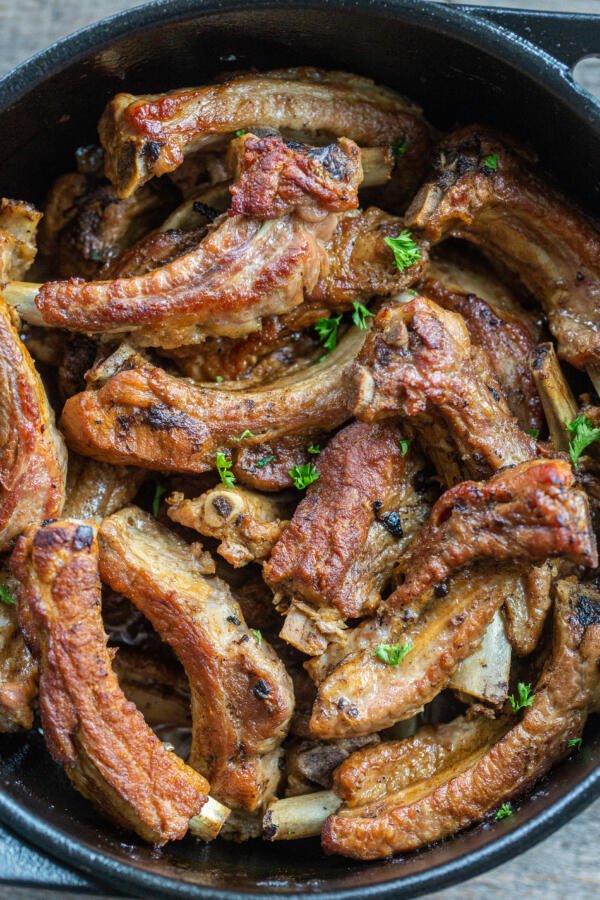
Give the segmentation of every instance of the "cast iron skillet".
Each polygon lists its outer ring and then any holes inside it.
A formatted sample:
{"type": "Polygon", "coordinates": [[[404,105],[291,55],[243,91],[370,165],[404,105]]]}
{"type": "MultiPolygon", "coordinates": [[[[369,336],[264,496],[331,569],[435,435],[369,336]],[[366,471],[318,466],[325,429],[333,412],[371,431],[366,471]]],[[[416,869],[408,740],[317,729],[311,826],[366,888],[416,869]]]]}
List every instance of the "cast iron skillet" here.
{"type": "MultiPolygon", "coordinates": [[[[597,161],[600,157],[600,106],[572,81],[569,67],[582,56],[600,50],[600,19],[448,7],[415,0],[307,0],[163,0],[116,16],[69,37],[30,60],[0,82],[0,194],[41,202],[52,177],[72,167],[72,149],[95,138],[95,122],[107,99],[116,91],[149,92],[201,82],[224,69],[309,64],[343,68],[373,77],[422,103],[429,119],[442,128],[477,120],[501,126],[537,147],[545,170],[594,213],[598,204],[597,161]],[[556,48],[564,63],[548,54],[556,48]]],[[[328,900],[412,896],[459,881],[507,860],[552,832],[600,794],[600,723],[592,721],[585,736],[585,750],[556,769],[534,794],[518,802],[513,818],[478,827],[422,852],[387,862],[364,864],[323,856],[317,841],[237,845],[218,842],[210,846],[187,840],[157,851],[101,820],[70,786],[60,769],[51,762],[38,732],[1,738],[0,819],[41,848],[129,893],[153,897],[246,898],[281,894],[291,898],[315,892],[328,900]]]]}

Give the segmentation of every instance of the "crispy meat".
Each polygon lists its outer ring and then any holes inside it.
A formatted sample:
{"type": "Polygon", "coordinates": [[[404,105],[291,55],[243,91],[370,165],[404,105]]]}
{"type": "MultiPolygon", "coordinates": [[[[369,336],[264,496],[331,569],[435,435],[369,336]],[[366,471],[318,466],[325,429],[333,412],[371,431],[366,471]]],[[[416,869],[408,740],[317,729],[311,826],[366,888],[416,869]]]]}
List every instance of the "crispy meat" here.
{"type": "Polygon", "coordinates": [[[353,328],[333,352],[322,362],[292,376],[275,381],[261,388],[231,389],[217,385],[196,385],[169,375],[126,348],[122,348],[91,374],[91,388],[68,400],[63,411],[61,425],[70,448],[81,454],[116,464],[124,463],[153,469],[197,473],[215,468],[217,451],[238,445],[233,439],[248,429],[255,435],[247,440],[249,446],[262,444],[283,436],[321,428],[333,429],[349,417],[354,401],[351,373],[354,360],[364,340],[364,333],[353,328]]]}
{"type": "MultiPolygon", "coordinates": [[[[416,539],[405,568],[405,579],[375,618],[354,629],[346,643],[331,654],[330,665],[335,666],[320,684],[310,728],[315,736],[326,738],[376,731],[413,715],[443,689],[459,663],[473,652],[496,611],[513,589],[513,580],[521,574],[521,569],[511,570],[509,560],[543,561],[550,556],[564,556],[581,565],[596,566],[597,554],[586,496],[573,487],[572,468],[562,460],[537,460],[499,473],[486,484],[465,483],[447,491],[433,507],[430,520],[416,539]],[[380,644],[408,644],[414,647],[399,667],[385,665],[374,652],[380,644]],[[477,564],[474,571],[462,567],[477,564]]],[[[322,675],[323,662],[317,672],[322,675]]]]}
{"type": "Polygon", "coordinates": [[[71,452],[69,459],[66,486],[66,497],[63,509],[64,517],[101,520],[127,505],[135,496],[144,478],[145,474],[143,470],[125,466],[115,466],[82,457],[71,452]]]}
{"type": "Polygon", "coordinates": [[[286,773],[287,779],[285,796],[296,796],[319,790],[319,787],[326,789],[331,787],[334,772],[350,755],[354,755],[362,748],[379,744],[380,738],[376,735],[362,735],[351,738],[328,742],[309,740],[295,740],[290,743],[286,751],[286,773]]]}
{"type": "Polygon", "coordinates": [[[10,279],[22,279],[33,262],[37,252],[36,237],[37,226],[42,216],[31,204],[24,201],[11,200],[6,198],[0,198],[0,286],[10,279]]]}
{"type": "Polygon", "coordinates": [[[479,478],[485,477],[502,466],[515,464],[534,457],[537,451],[535,441],[521,430],[509,411],[499,385],[482,351],[471,344],[464,319],[456,313],[447,311],[424,297],[417,297],[402,305],[383,309],[377,316],[357,361],[358,401],[354,410],[358,418],[370,421],[397,415],[408,419],[418,432],[441,477],[450,486],[466,475],[479,478]]]}
{"type": "Polygon", "coordinates": [[[575,488],[573,472],[569,464],[561,459],[539,459],[501,471],[484,483],[464,482],[446,491],[434,504],[428,521],[419,534],[403,563],[405,581],[388,599],[389,606],[412,607],[431,586],[441,584],[454,572],[476,559],[511,560],[542,560],[563,555],[575,562],[592,567],[597,566],[597,552],[586,496],[575,488]]]}
{"type": "Polygon", "coordinates": [[[300,598],[317,607],[334,607],[345,619],[361,616],[375,609],[398,561],[427,513],[427,507],[414,488],[414,481],[421,468],[419,461],[410,453],[403,455],[400,445],[404,433],[393,423],[370,424],[353,423],[338,433],[315,461],[319,477],[295,510],[291,522],[275,545],[271,555],[263,570],[264,578],[278,597],[300,598]]]}
{"type": "MultiPolygon", "coordinates": [[[[323,246],[335,228],[338,212],[357,206],[356,190],[362,176],[359,148],[350,141],[343,141],[330,151],[336,162],[335,171],[328,168],[328,156],[311,157],[311,170],[302,183],[297,181],[293,199],[289,199],[286,178],[276,179],[270,192],[269,148],[263,148],[263,154],[243,156],[238,179],[233,189],[239,207],[262,209],[261,217],[232,214],[219,220],[195,249],[148,273],[109,281],[89,283],[72,279],[66,282],[48,282],[40,288],[34,301],[46,324],[90,333],[132,330],[139,342],[153,346],[174,347],[199,340],[205,333],[238,336],[256,329],[260,316],[285,312],[300,304],[326,270],[327,262],[323,246]],[[265,219],[268,205],[276,215],[282,204],[293,208],[289,214],[265,219]],[[337,183],[336,202],[329,196],[337,183]]],[[[304,151],[288,149],[280,138],[272,139],[287,156],[297,157],[299,167],[305,159],[304,151]]]]}
{"type": "Polygon", "coordinates": [[[192,500],[185,500],[183,494],[175,493],[168,500],[169,506],[167,513],[170,519],[207,536],[221,540],[216,551],[236,569],[251,562],[264,560],[268,557],[287,524],[287,517],[291,511],[291,503],[283,499],[268,497],[248,489],[238,487],[230,488],[220,485],[192,500]]]}
{"type": "Polygon", "coordinates": [[[99,124],[100,137],[106,153],[106,172],[121,196],[127,196],[151,177],[175,170],[183,161],[184,155],[216,147],[237,130],[259,124],[264,128],[282,129],[289,137],[305,140],[307,133],[346,137],[364,145],[386,145],[404,138],[408,144],[398,173],[406,195],[410,194],[427,166],[431,133],[418,108],[390,90],[375,85],[371,80],[341,72],[329,72],[307,68],[296,68],[258,74],[236,75],[223,82],[205,87],[178,90],[162,95],[136,97],[125,93],[116,95],[105,110],[99,124]]]}
{"type": "Polygon", "coordinates": [[[314,462],[314,458],[309,454],[307,448],[313,444],[320,444],[325,436],[324,431],[310,429],[297,434],[292,434],[251,446],[243,446],[235,452],[233,470],[236,478],[242,483],[253,489],[269,493],[285,490],[294,486],[289,471],[296,466],[302,467],[309,462],[314,462]]]}
{"type": "Polygon", "coordinates": [[[103,273],[107,279],[127,278],[147,274],[157,269],[168,265],[181,257],[194,251],[208,232],[204,225],[189,230],[173,229],[152,232],[141,239],[118,255],[103,273]]]}
{"type": "Polygon", "coordinates": [[[184,542],[137,508],[130,507],[103,520],[100,532],[100,569],[102,577],[112,588],[128,597],[144,612],[161,636],[176,652],[189,678],[192,700],[192,745],[189,762],[210,780],[212,795],[236,809],[255,810],[275,792],[279,778],[280,745],[286,734],[293,709],[293,690],[284,666],[264,639],[260,643],[246,627],[239,604],[234,600],[227,584],[219,578],[204,576],[202,565],[184,542]]]}
{"type": "Polygon", "coordinates": [[[507,637],[515,652],[523,657],[530,654],[538,645],[552,602],[552,590],[553,580],[556,575],[557,564],[549,560],[541,566],[525,567],[514,583],[514,589],[507,597],[504,609],[505,613],[505,628],[507,637]]]}
{"type": "MultiPolygon", "coordinates": [[[[33,724],[33,713],[32,704],[38,693],[38,668],[26,644],[19,626],[16,604],[5,601],[0,604],[0,733],[18,731],[31,728],[33,724]]],[[[0,571],[0,584],[15,601],[19,585],[10,573],[3,568],[0,571]]]]}
{"type": "Polygon", "coordinates": [[[541,430],[543,423],[542,406],[528,362],[529,355],[536,345],[527,326],[518,318],[494,308],[485,300],[474,294],[450,289],[444,282],[437,279],[435,269],[426,280],[423,286],[423,293],[442,307],[460,314],[465,321],[471,342],[481,347],[485,352],[492,370],[499,382],[511,413],[515,416],[522,431],[541,430]]]}
{"type": "Polygon", "coordinates": [[[10,563],[21,584],[19,595],[19,620],[40,667],[40,709],[45,740],[54,759],[62,764],[75,787],[109,817],[149,841],[160,844],[185,836],[189,819],[198,813],[207,800],[208,785],[204,778],[162,745],[131,702],[127,701],[113,672],[100,612],[100,586],[97,563],[98,547],[92,526],[72,520],[61,520],[43,527],[29,526],[18,541],[10,563]]]}
{"type": "Polygon", "coordinates": [[[600,366],[600,298],[599,235],[592,224],[533,171],[528,160],[499,137],[477,126],[469,126],[451,134],[441,143],[434,180],[422,186],[406,214],[409,226],[418,228],[426,239],[435,243],[449,236],[459,237],[478,245],[487,256],[514,275],[544,307],[551,330],[558,342],[559,355],[577,367],[600,366]],[[496,166],[485,165],[491,156],[496,166]]]}
{"type": "Polygon", "coordinates": [[[351,756],[338,775],[338,785],[349,795],[350,803],[328,819],[321,836],[325,851],[363,859],[382,858],[440,840],[484,818],[503,803],[528,789],[568,752],[569,740],[579,737],[598,688],[597,658],[600,651],[600,607],[597,594],[593,599],[577,585],[563,582],[558,588],[553,651],[536,688],[534,701],[517,724],[510,714],[494,722],[457,723],[430,728],[403,742],[362,751],[356,763],[351,756]]]}
{"type": "Polygon", "coordinates": [[[62,439],[54,424],[54,414],[50,407],[41,381],[29,353],[20,339],[14,315],[0,297],[0,395],[2,402],[0,409],[0,550],[5,549],[27,524],[59,515],[64,501],[66,465],[66,453],[62,439]]]}

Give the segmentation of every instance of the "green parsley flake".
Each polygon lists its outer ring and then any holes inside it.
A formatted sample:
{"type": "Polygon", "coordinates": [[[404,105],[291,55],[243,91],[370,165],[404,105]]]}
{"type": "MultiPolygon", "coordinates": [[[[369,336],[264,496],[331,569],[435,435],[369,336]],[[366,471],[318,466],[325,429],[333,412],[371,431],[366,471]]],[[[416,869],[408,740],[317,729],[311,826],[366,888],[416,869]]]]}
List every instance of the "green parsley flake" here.
{"type": "Polygon", "coordinates": [[[158,480],[155,485],[155,490],[152,505],[152,509],[154,517],[158,517],[162,498],[168,492],[168,486],[165,482],[158,480]]]}
{"type": "Polygon", "coordinates": [[[519,682],[517,686],[518,699],[515,699],[514,695],[510,695],[509,698],[513,713],[516,713],[522,709],[533,706],[535,694],[531,693],[531,685],[519,682]]]}
{"type": "Polygon", "coordinates": [[[321,453],[321,449],[319,445],[315,444],[311,444],[307,449],[307,452],[312,455],[317,455],[321,453]]]}
{"type": "Polygon", "coordinates": [[[392,144],[392,152],[395,158],[399,158],[405,154],[408,148],[409,141],[407,137],[402,137],[392,144]]]}
{"type": "Polygon", "coordinates": [[[260,630],[256,629],[251,629],[251,632],[255,638],[257,642],[259,647],[263,646],[262,645],[262,635],[260,630]]]}
{"type": "Polygon", "coordinates": [[[399,446],[403,457],[407,455],[411,441],[408,439],[403,439],[399,441],[399,446]]]}
{"type": "Polygon", "coordinates": [[[221,375],[217,375],[215,379],[216,383],[221,383],[223,380],[223,376],[221,375]]]}
{"type": "Polygon", "coordinates": [[[216,455],[216,466],[221,482],[226,486],[232,488],[235,484],[235,476],[231,471],[232,463],[231,459],[222,451],[218,451],[216,455]]]}
{"type": "Polygon", "coordinates": [[[578,751],[582,749],[583,739],[580,737],[572,739],[568,741],[567,747],[577,749],[578,751]]]}
{"type": "Polygon", "coordinates": [[[513,815],[513,811],[510,803],[506,802],[497,811],[495,816],[495,820],[498,821],[509,817],[513,815]]]}
{"type": "Polygon", "coordinates": [[[250,437],[254,437],[255,436],[253,432],[249,429],[245,429],[239,436],[231,438],[233,439],[231,440],[238,442],[250,437]]]}
{"type": "Polygon", "coordinates": [[[527,430],[527,434],[536,440],[539,436],[539,429],[535,428],[531,428],[527,430]]]}
{"type": "Polygon", "coordinates": [[[235,130],[235,137],[237,137],[238,138],[247,134],[247,130],[243,128],[242,128],[235,130]]]}
{"type": "Polygon", "coordinates": [[[302,466],[295,465],[289,470],[289,474],[292,480],[294,485],[298,490],[302,490],[319,478],[319,474],[316,469],[313,463],[309,462],[302,466]]]}
{"type": "Polygon", "coordinates": [[[276,460],[276,455],[268,455],[256,463],[256,468],[262,469],[266,466],[271,462],[276,460]]]}
{"type": "Polygon", "coordinates": [[[577,466],[581,455],[588,446],[596,441],[600,440],[600,428],[594,427],[592,422],[584,415],[580,415],[576,419],[565,423],[568,430],[574,435],[569,444],[569,452],[573,465],[577,466]]]}
{"type": "Polygon", "coordinates": [[[499,155],[496,153],[488,155],[482,162],[482,167],[488,170],[493,171],[497,171],[499,162],[499,155]]]}
{"type": "Polygon", "coordinates": [[[374,314],[369,311],[363,304],[358,301],[353,301],[354,311],[352,315],[352,321],[357,328],[361,330],[365,330],[368,328],[367,317],[373,317],[374,314]]]}
{"type": "Polygon", "coordinates": [[[338,317],[322,318],[317,321],[314,326],[318,334],[322,344],[325,349],[330,352],[336,347],[338,339],[338,330],[342,317],[340,314],[338,317]]]}
{"type": "Polygon", "coordinates": [[[15,599],[11,591],[7,585],[0,585],[0,601],[6,605],[15,605],[15,599]]]}
{"type": "Polygon", "coordinates": [[[386,664],[391,666],[398,667],[401,662],[413,648],[412,642],[406,642],[401,646],[398,644],[379,644],[373,655],[386,664]]]}
{"type": "Polygon", "coordinates": [[[396,265],[399,270],[402,271],[422,259],[420,249],[414,241],[409,230],[405,229],[396,238],[385,237],[384,241],[393,250],[396,265]]]}

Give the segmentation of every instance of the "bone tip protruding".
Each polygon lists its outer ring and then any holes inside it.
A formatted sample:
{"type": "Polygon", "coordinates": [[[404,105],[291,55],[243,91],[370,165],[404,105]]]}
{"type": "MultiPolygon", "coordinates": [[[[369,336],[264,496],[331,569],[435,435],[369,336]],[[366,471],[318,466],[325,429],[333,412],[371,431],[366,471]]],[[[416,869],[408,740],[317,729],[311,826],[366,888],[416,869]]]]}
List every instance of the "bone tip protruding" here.
{"type": "Polygon", "coordinates": [[[218,836],[231,811],[230,809],[215,799],[209,796],[199,813],[192,817],[189,822],[189,830],[191,834],[205,841],[212,841],[218,836]]]}

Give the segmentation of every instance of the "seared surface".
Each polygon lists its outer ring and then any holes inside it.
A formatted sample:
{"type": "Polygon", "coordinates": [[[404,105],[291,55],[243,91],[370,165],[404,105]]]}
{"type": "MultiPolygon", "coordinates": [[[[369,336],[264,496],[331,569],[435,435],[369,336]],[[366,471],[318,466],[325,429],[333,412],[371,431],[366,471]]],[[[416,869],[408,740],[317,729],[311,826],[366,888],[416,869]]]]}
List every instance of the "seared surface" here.
{"type": "Polygon", "coordinates": [[[212,796],[235,809],[254,810],[275,792],[280,775],[279,767],[280,745],[287,732],[293,709],[292,685],[283,665],[266,641],[258,641],[246,626],[239,604],[234,600],[227,584],[219,578],[205,576],[203,564],[183,541],[136,507],[130,507],[105,519],[100,530],[100,569],[102,577],[113,589],[124,594],[140,609],[178,656],[188,676],[192,700],[192,746],[188,762],[210,780],[212,796]]]}
{"type": "Polygon", "coordinates": [[[93,526],[73,520],[61,520],[43,527],[30,526],[19,539],[12,557],[12,568],[21,585],[18,599],[20,623],[40,668],[39,704],[45,741],[56,762],[60,762],[77,789],[106,815],[150,842],[161,844],[185,836],[190,818],[200,811],[207,799],[208,783],[157,739],[133,704],[126,700],[113,671],[100,611],[100,582],[98,572],[98,547],[93,526]]]}

